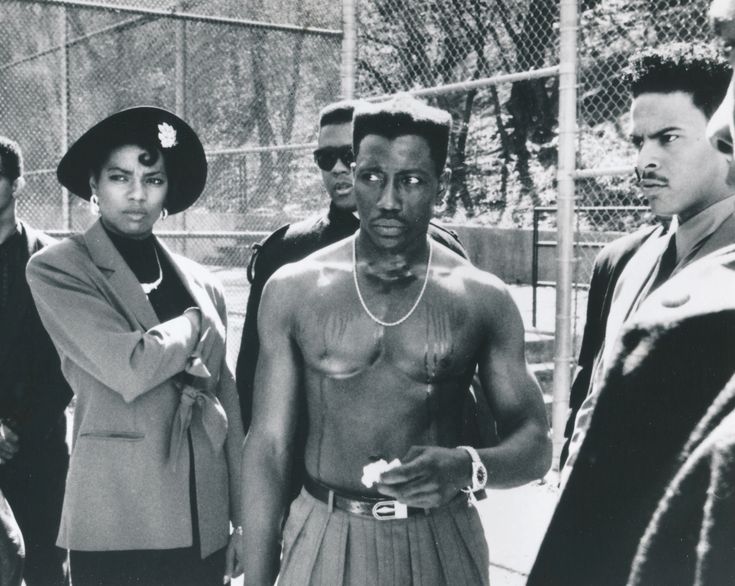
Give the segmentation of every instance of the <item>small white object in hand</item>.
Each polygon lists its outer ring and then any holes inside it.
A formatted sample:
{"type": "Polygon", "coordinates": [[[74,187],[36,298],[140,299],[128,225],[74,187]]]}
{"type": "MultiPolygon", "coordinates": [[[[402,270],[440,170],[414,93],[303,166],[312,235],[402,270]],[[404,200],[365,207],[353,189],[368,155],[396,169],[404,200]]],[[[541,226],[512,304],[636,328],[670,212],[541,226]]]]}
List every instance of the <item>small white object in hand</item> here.
{"type": "Polygon", "coordinates": [[[387,462],[384,458],[364,466],[363,471],[362,482],[367,488],[371,488],[376,483],[380,481],[381,474],[401,465],[400,459],[396,458],[390,462],[387,462]]]}

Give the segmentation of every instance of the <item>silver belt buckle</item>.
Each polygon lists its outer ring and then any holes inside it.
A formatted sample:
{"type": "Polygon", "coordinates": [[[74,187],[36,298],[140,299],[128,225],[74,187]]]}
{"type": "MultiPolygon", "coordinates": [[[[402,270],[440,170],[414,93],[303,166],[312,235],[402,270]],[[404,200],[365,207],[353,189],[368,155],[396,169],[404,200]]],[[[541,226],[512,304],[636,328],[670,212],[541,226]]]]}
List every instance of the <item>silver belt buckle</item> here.
{"type": "Polygon", "coordinates": [[[372,514],[374,518],[379,520],[406,519],[408,516],[408,506],[396,500],[386,500],[375,503],[372,508],[372,514]]]}

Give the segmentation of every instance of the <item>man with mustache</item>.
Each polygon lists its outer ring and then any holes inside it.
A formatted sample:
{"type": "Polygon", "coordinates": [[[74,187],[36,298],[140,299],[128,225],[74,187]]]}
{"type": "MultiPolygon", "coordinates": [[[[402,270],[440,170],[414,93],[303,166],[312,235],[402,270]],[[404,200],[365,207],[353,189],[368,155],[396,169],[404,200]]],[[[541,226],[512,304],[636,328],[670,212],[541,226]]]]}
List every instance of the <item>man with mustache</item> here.
{"type": "MultiPolygon", "coordinates": [[[[719,394],[691,434],[677,460],[678,469],[659,503],[636,553],[628,582],[629,586],[644,586],[650,584],[692,584],[698,586],[716,586],[735,583],[735,527],[732,521],[735,514],[735,375],[719,394]]],[[[731,332],[735,332],[735,244],[711,256],[698,272],[689,278],[698,282],[698,287],[710,291],[717,302],[711,304],[704,310],[731,332]]],[[[732,82],[724,101],[708,124],[708,135],[713,145],[732,154],[735,119],[734,86],[732,82]]],[[[710,6],[710,18],[714,33],[728,54],[731,66],[735,61],[732,48],[735,43],[735,0],[715,0],[710,6]]],[[[724,359],[729,361],[731,374],[735,368],[732,357],[733,342],[732,337],[716,341],[726,349],[724,359]]]]}
{"type": "MultiPolygon", "coordinates": [[[[639,542],[677,466],[677,457],[694,428],[732,375],[735,327],[720,314],[724,300],[732,298],[732,284],[707,279],[712,256],[735,241],[735,196],[727,183],[729,158],[710,144],[705,135],[707,124],[726,91],[730,70],[714,51],[703,45],[676,44],[641,52],[632,59],[627,76],[633,95],[631,138],[638,151],[636,165],[641,187],[656,216],[674,216],[669,229],[658,228],[614,243],[599,258],[593,283],[602,288],[589,301],[609,306],[607,318],[592,324],[599,348],[591,361],[583,365],[590,386],[578,414],[562,479],[564,488],[528,581],[530,586],[620,585],[626,582],[639,542]]],[[[692,584],[685,580],[653,581],[645,584],[692,584]]],[[[591,344],[589,323],[585,331],[586,344],[591,344]]]]}
{"type": "MultiPolygon", "coordinates": [[[[357,101],[345,100],[326,105],[319,114],[318,148],[314,152],[314,161],[320,170],[324,187],[330,199],[329,211],[292,224],[284,225],[255,247],[246,273],[251,284],[236,371],[236,379],[243,422],[247,434],[252,414],[253,384],[260,345],[257,321],[262,291],[267,281],[275,271],[286,264],[298,261],[318,250],[354,234],[359,227],[353,190],[351,166],[354,161],[352,149],[352,117],[357,101]]],[[[464,257],[468,256],[455,234],[432,220],[428,232],[433,239],[464,257]]],[[[293,497],[297,496],[302,484],[302,474],[295,472],[293,480],[293,497]]],[[[297,453],[295,471],[301,470],[303,456],[297,453]]],[[[299,443],[303,444],[303,427],[299,427],[299,443]]]]}
{"type": "Polygon", "coordinates": [[[707,122],[724,96],[729,76],[727,64],[705,45],[672,44],[638,53],[631,60],[626,77],[633,99],[631,110],[631,141],[637,150],[636,171],[642,193],[656,217],[668,219],[677,218],[669,227],[644,228],[609,244],[596,259],[590,284],[585,330],[578,363],[579,369],[571,390],[570,400],[571,414],[567,423],[567,440],[562,456],[562,482],[566,480],[585,434],[594,405],[596,384],[622,325],[641,301],[669,277],[694,260],[734,240],[735,233],[732,222],[733,189],[726,183],[728,168],[726,157],[707,142],[704,133],[707,122]]]}
{"type": "Polygon", "coordinates": [[[446,188],[451,174],[445,167],[451,119],[448,113],[405,96],[382,104],[357,106],[353,122],[354,192],[362,225],[356,234],[276,272],[265,287],[259,318],[262,345],[256,375],[253,420],[244,450],[243,502],[245,513],[240,551],[245,557],[245,584],[273,584],[279,571],[278,586],[376,584],[475,586],[488,585],[488,551],[477,511],[467,504],[483,496],[484,486],[516,486],[543,476],[551,462],[548,428],[541,392],[525,361],[522,320],[504,284],[426,236],[434,203],[446,188]],[[481,391],[496,417],[501,442],[490,448],[463,446],[463,405],[466,389],[478,366],[481,391]],[[304,415],[308,420],[305,454],[306,475],[304,489],[288,510],[291,465],[295,451],[295,423],[304,415]]]}

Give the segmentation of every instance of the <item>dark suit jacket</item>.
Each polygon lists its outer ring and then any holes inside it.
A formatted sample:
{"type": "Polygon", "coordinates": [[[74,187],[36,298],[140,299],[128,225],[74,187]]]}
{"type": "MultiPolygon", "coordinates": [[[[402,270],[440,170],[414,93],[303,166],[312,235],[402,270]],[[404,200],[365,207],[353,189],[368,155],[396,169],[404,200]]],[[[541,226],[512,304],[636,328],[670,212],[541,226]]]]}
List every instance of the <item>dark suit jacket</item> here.
{"type": "Polygon", "coordinates": [[[654,232],[655,227],[645,227],[632,234],[617,239],[606,246],[595,259],[589,289],[585,324],[578,362],[578,369],[571,388],[569,404],[570,412],[565,428],[565,440],[560,459],[560,468],[564,467],[568,454],[568,450],[577,414],[588,393],[594,364],[605,338],[607,321],[615,288],[621,273],[630,259],[640,247],[643,242],[654,232]]]}
{"type": "MultiPolygon", "coordinates": [[[[15,508],[7,484],[16,484],[21,478],[28,482],[32,473],[40,483],[50,476],[65,477],[68,460],[68,449],[65,442],[66,422],[64,410],[73,395],[61,372],[58,354],[41,322],[23,272],[14,282],[5,315],[0,315],[0,397],[0,417],[11,419],[20,439],[20,450],[10,462],[0,467],[0,485],[15,508]]],[[[21,223],[21,234],[25,244],[25,262],[35,252],[55,241],[21,223]]]]}
{"type": "Polygon", "coordinates": [[[716,253],[687,266],[648,297],[626,325],[616,351],[605,374],[587,435],[553,516],[528,581],[529,586],[604,586],[625,584],[639,543],[679,464],[677,459],[692,431],[735,372],[735,309],[732,292],[735,288],[735,278],[712,279],[714,270],[711,260],[716,253]]]}

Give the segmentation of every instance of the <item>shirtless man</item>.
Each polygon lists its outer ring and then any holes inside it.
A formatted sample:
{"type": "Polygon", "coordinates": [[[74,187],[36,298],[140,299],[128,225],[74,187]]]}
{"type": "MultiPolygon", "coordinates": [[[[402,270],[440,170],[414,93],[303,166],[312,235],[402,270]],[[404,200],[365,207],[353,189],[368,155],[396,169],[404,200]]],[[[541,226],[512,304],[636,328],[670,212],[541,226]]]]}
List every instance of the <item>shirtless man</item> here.
{"type": "Polygon", "coordinates": [[[503,282],[426,238],[434,202],[446,187],[450,173],[444,169],[451,120],[449,114],[404,96],[381,104],[360,106],[354,114],[355,194],[362,225],[357,234],[277,271],[265,287],[259,315],[262,345],[256,374],[253,423],[244,448],[244,535],[240,545],[247,584],[274,584],[283,540],[279,585],[330,584],[475,585],[488,584],[488,552],[479,518],[463,488],[481,495],[484,485],[502,487],[520,485],[542,476],[549,468],[551,455],[545,411],[539,389],[525,362],[522,319],[503,282]],[[479,450],[460,448],[463,394],[478,364],[483,391],[495,415],[501,439],[497,446],[479,450]],[[288,501],[289,476],[299,409],[306,409],[309,425],[305,451],[307,476],[303,492],[291,506],[283,532],[281,528],[288,501]],[[381,459],[401,462],[368,488],[362,481],[364,466],[381,459]]]}

